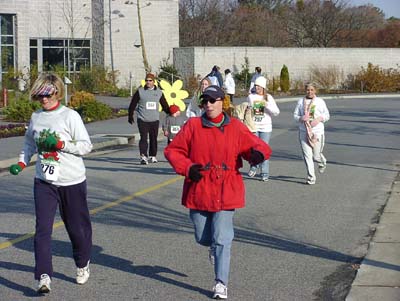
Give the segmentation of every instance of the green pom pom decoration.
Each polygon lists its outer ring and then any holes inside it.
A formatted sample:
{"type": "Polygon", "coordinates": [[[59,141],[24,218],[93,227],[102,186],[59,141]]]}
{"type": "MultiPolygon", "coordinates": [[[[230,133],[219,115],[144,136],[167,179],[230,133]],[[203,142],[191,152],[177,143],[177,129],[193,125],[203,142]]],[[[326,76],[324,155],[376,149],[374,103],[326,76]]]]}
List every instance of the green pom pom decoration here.
{"type": "Polygon", "coordinates": [[[16,175],[17,175],[22,171],[22,167],[18,164],[14,164],[12,165],[11,165],[9,170],[11,174],[16,175]]]}

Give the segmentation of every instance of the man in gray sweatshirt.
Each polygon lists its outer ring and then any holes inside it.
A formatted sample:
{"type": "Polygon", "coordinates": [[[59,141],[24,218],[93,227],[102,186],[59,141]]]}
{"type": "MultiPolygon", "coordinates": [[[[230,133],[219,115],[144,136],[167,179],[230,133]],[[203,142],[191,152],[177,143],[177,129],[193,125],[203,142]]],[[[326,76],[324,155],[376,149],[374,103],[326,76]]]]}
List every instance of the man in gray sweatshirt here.
{"type": "Polygon", "coordinates": [[[156,163],[158,162],[156,158],[157,152],[157,141],[159,126],[159,106],[161,105],[164,112],[169,113],[169,106],[161,90],[155,86],[155,76],[151,73],[146,74],[145,87],[139,87],[133,96],[129,107],[128,121],[131,125],[134,121],[133,115],[135,110],[137,111],[137,120],[140,136],[139,147],[141,164],[147,165],[149,162],[156,163]],[[149,138],[149,144],[148,141],[148,136],[149,138]]]}

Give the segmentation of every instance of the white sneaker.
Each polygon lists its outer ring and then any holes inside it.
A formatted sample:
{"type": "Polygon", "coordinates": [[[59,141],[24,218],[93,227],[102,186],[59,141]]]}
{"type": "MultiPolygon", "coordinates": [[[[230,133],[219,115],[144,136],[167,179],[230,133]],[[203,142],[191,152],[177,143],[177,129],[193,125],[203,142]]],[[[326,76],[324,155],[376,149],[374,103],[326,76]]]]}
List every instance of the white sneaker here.
{"type": "Polygon", "coordinates": [[[49,293],[51,289],[50,285],[51,283],[51,279],[48,274],[42,274],[38,283],[38,287],[37,292],[40,293],[49,293]]]}
{"type": "Polygon", "coordinates": [[[308,179],[306,183],[306,184],[310,185],[314,185],[316,183],[316,179],[308,179]]]}
{"type": "Polygon", "coordinates": [[[213,290],[214,294],[213,295],[213,299],[227,299],[227,286],[220,282],[216,282],[215,287],[214,285],[213,290]]]}
{"type": "Polygon", "coordinates": [[[211,264],[211,265],[215,265],[215,254],[214,256],[215,249],[212,247],[210,247],[208,251],[209,251],[209,260],[211,264]]]}
{"type": "Polygon", "coordinates": [[[268,182],[269,180],[269,176],[266,174],[262,174],[261,177],[262,177],[262,181],[264,182],[268,182]]]}
{"type": "Polygon", "coordinates": [[[157,163],[158,161],[155,156],[151,156],[153,157],[149,157],[151,158],[150,161],[152,163],[157,163]]]}
{"type": "Polygon", "coordinates": [[[249,178],[250,177],[254,177],[255,176],[257,172],[257,168],[253,167],[251,167],[248,173],[249,178]]]}
{"type": "Polygon", "coordinates": [[[321,174],[325,172],[326,166],[326,162],[325,164],[318,167],[319,173],[321,173],[321,174]]]}
{"type": "Polygon", "coordinates": [[[77,268],[77,272],[76,281],[77,283],[82,285],[85,284],[88,280],[90,275],[90,271],[89,266],[90,261],[89,260],[87,264],[85,267],[81,268],[77,268]]]}
{"type": "Polygon", "coordinates": [[[145,156],[141,156],[141,162],[139,162],[143,165],[147,165],[148,163],[148,158],[145,156]]]}

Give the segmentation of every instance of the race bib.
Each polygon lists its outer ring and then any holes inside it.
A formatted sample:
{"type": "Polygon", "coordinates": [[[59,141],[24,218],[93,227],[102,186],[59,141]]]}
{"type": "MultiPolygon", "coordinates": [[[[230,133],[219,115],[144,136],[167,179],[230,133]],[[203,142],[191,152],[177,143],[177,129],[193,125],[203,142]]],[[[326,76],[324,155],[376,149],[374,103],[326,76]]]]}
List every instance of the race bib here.
{"type": "Polygon", "coordinates": [[[155,102],[146,102],[146,109],[149,110],[156,110],[157,106],[157,103],[155,102]]]}
{"type": "Polygon", "coordinates": [[[173,134],[177,134],[180,130],[180,126],[174,125],[176,126],[171,126],[171,133],[173,134]]]}
{"type": "Polygon", "coordinates": [[[60,168],[60,164],[58,161],[41,158],[40,162],[42,171],[43,178],[46,180],[51,181],[57,181],[59,176],[60,168]]]}
{"type": "Polygon", "coordinates": [[[259,123],[261,123],[264,117],[264,115],[260,115],[262,116],[254,116],[254,122],[259,123]]]}

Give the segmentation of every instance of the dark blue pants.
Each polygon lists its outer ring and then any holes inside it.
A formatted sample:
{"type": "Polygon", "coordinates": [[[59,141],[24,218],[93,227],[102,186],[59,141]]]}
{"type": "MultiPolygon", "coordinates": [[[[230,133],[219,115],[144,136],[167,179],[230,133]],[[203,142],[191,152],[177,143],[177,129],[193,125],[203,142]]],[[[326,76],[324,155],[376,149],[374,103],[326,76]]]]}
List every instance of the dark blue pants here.
{"type": "Polygon", "coordinates": [[[48,274],[51,278],[53,273],[51,247],[51,238],[56,210],[58,204],[61,217],[66,227],[67,232],[72,243],[73,256],[76,266],[80,268],[86,266],[90,258],[92,243],[92,230],[89,212],[87,202],[87,192],[86,181],[75,185],[67,186],[56,186],[35,178],[34,185],[34,193],[36,220],[36,230],[34,238],[35,266],[35,279],[39,279],[41,274],[48,274]]]}

